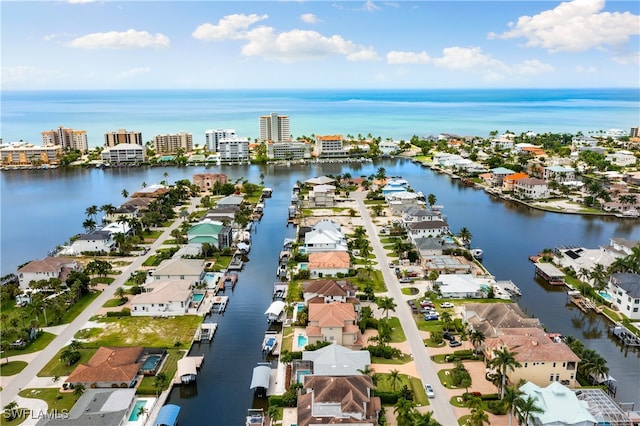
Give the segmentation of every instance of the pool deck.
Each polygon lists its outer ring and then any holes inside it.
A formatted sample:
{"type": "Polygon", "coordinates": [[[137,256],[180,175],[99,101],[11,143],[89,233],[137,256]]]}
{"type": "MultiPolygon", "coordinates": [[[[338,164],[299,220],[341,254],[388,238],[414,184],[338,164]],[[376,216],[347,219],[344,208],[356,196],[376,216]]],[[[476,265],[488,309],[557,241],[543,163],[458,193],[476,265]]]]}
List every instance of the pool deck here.
{"type": "Polygon", "coordinates": [[[134,405],[133,410],[135,409],[135,404],[139,401],[145,401],[146,403],[144,407],[147,413],[138,417],[138,420],[132,421],[128,420],[133,413],[131,412],[128,414],[127,419],[122,425],[129,426],[141,426],[146,424],[148,420],[149,415],[152,411],[154,407],[157,402],[157,398],[136,398],[134,405]]]}

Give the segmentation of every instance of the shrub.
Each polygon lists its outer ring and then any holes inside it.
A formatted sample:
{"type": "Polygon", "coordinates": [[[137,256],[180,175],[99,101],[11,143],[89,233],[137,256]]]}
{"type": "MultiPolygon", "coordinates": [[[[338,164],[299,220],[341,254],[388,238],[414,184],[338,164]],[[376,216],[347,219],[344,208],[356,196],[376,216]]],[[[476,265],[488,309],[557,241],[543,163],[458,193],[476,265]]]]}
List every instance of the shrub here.
{"type": "Polygon", "coordinates": [[[507,413],[507,409],[506,404],[502,403],[504,402],[500,400],[490,400],[487,404],[488,411],[495,415],[503,415],[507,413]]]}
{"type": "Polygon", "coordinates": [[[279,395],[273,395],[269,397],[269,406],[271,406],[282,407],[284,403],[283,400],[283,396],[279,395]]]}
{"type": "Polygon", "coordinates": [[[381,401],[382,404],[387,405],[395,405],[397,402],[399,398],[399,393],[397,392],[388,392],[376,391],[375,395],[379,397],[380,397],[381,401]]]}
{"type": "Polygon", "coordinates": [[[489,394],[482,394],[481,397],[482,400],[485,401],[499,400],[499,395],[496,393],[493,393],[489,394]]]}

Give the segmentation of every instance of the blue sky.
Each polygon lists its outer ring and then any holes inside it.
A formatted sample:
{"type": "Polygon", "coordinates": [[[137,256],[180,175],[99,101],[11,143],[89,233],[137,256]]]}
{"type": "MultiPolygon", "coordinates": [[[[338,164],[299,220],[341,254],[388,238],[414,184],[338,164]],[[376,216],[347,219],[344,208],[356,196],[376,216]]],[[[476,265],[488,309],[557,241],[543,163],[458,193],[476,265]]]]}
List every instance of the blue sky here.
{"type": "Polygon", "coordinates": [[[2,90],[39,89],[270,88],[417,88],[640,87],[640,1],[575,0],[564,2],[530,1],[259,1],[109,1],[73,0],[65,1],[1,1],[2,90]]]}

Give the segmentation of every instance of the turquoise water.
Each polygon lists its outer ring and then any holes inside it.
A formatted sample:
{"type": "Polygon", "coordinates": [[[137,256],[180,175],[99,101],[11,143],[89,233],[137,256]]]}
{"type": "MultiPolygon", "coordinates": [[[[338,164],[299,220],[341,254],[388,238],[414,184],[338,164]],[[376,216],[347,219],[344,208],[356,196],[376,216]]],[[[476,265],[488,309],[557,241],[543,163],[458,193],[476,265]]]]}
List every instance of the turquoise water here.
{"type": "Polygon", "coordinates": [[[408,139],[413,135],[438,134],[444,132],[487,137],[489,132],[510,130],[517,134],[529,131],[563,133],[587,132],[618,128],[627,130],[638,122],[639,111],[636,89],[517,89],[479,90],[463,89],[424,90],[390,90],[141,90],[121,91],[2,91],[2,134],[4,142],[23,140],[39,144],[42,130],[61,125],[86,130],[90,148],[102,145],[105,131],[117,130],[114,126],[142,132],[145,140],[152,139],[153,135],[184,130],[193,134],[194,143],[204,143],[204,132],[211,127],[212,118],[226,128],[234,128],[239,135],[252,139],[258,135],[258,116],[273,111],[290,116],[293,137],[305,134],[354,134],[370,132],[383,138],[408,139]]]}
{"type": "Polygon", "coordinates": [[[299,348],[303,348],[307,345],[308,341],[308,338],[304,335],[298,335],[297,342],[297,344],[299,348]]]}
{"type": "Polygon", "coordinates": [[[311,374],[311,371],[309,370],[298,370],[296,373],[296,379],[297,383],[302,383],[302,376],[311,374]]]}
{"type": "MultiPolygon", "coordinates": [[[[215,276],[215,274],[210,272],[207,272],[204,277],[205,284],[206,282],[208,285],[215,276]]],[[[195,298],[195,295],[194,296],[195,298]]]]}
{"type": "Polygon", "coordinates": [[[297,306],[297,310],[298,312],[302,312],[305,307],[304,303],[298,303],[297,306]]]}
{"type": "Polygon", "coordinates": [[[611,300],[612,298],[612,296],[611,295],[604,291],[599,291],[598,294],[602,297],[607,300],[611,300]]]}
{"type": "Polygon", "coordinates": [[[147,402],[146,400],[137,400],[133,408],[132,412],[128,420],[133,422],[134,421],[138,421],[140,417],[139,412],[139,411],[141,407],[145,407],[147,402]]]}
{"type": "Polygon", "coordinates": [[[150,355],[145,361],[141,369],[144,371],[154,371],[161,359],[161,356],[157,355],[150,355]]]}
{"type": "Polygon", "coordinates": [[[200,302],[204,298],[204,294],[194,294],[192,299],[194,303],[195,302],[200,302]]]}
{"type": "Polygon", "coordinates": [[[302,270],[307,270],[307,265],[306,263],[302,263],[299,265],[299,269],[302,270]]]}

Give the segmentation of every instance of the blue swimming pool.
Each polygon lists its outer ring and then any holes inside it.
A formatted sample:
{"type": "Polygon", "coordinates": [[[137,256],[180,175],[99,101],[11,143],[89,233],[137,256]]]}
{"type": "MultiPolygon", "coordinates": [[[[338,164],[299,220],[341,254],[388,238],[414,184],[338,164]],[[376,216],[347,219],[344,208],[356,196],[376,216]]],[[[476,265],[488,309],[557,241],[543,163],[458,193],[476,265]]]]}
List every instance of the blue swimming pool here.
{"type": "Polygon", "coordinates": [[[308,375],[312,374],[310,370],[298,370],[296,373],[296,382],[298,383],[302,383],[302,376],[308,375]]]}
{"type": "Polygon", "coordinates": [[[192,298],[193,302],[200,302],[204,298],[204,294],[194,294],[192,298]]]}
{"type": "Polygon", "coordinates": [[[605,291],[599,291],[598,294],[603,298],[608,301],[612,300],[612,296],[605,291]]]}
{"type": "Polygon", "coordinates": [[[157,367],[162,358],[160,355],[150,355],[145,361],[142,366],[142,370],[145,371],[154,371],[157,367]]]}
{"type": "Polygon", "coordinates": [[[302,263],[299,265],[299,269],[302,270],[307,270],[307,265],[306,263],[302,263]]]}
{"type": "Polygon", "coordinates": [[[307,345],[308,341],[308,340],[307,336],[300,334],[297,338],[297,342],[298,348],[303,348],[307,345]]]}
{"type": "Polygon", "coordinates": [[[147,401],[145,400],[137,400],[133,408],[132,412],[128,420],[132,422],[137,421],[139,420],[140,416],[140,410],[141,408],[146,406],[147,401]]]}
{"type": "Polygon", "coordinates": [[[304,310],[305,306],[305,304],[303,303],[298,303],[297,306],[297,310],[298,312],[302,312],[304,310]]]}

